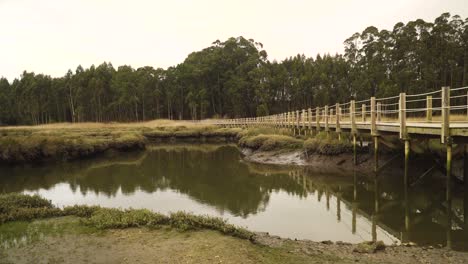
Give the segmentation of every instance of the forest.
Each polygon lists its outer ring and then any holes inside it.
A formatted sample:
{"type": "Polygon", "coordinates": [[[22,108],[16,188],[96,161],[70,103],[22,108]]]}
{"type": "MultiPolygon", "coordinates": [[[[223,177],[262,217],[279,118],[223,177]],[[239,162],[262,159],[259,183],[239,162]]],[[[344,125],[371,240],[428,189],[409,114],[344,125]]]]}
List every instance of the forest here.
{"type": "Polygon", "coordinates": [[[392,30],[379,29],[373,26],[368,27],[359,33],[354,34],[344,41],[344,54],[326,54],[309,57],[298,55],[287,58],[280,62],[270,61],[262,43],[242,37],[230,38],[222,42],[217,40],[205,49],[191,53],[182,63],[165,69],[149,67],[134,68],[124,65],[116,68],[109,62],[87,68],[79,66],[74,71],[70,70],[62,77],[57,78],[42,74],[24,71],[19,78],[10,82],[5,78],[0,78],[0,125],[32,125],[59,122],[136,122],[161,118],[172,119],[195,119],[255,116],[344,102],[354,98],[358,100],[372,96],[381,97],[395,95],[400,92],[419,93],[438,89],[442,86],[460,87],[468,85],[468,20],[444,12],[431,23],[420,19],[406,23],[396,23],[392,30]]]}

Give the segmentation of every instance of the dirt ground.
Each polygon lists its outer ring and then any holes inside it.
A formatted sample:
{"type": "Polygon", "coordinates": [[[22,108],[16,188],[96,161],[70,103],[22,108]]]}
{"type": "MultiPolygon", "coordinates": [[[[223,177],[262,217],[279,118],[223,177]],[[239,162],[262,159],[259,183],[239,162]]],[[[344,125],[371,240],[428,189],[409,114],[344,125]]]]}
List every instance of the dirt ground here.
{"type": "Polygon", "coordinates": [[[388,246],[373,253],[356,253],[357,245],[342,243],[303,241],[297,241],[270,236],[266,234],[259,234],[251,241],[223,235],[218,232],[206,230],[200,231],[179,231],[167,228],[154,229],[138,228],[100,231],[81,228],[78,220],[71,218],[60,218],[39,221],[42,225],[47,224],[56,226],[50,230],[55,230],[42,235],[38,239],[25,244],[0,250],[0,263],[136,263],[358,263],[468,263],[468,253],[451,251],[444,249],[398,246],[388,246]],[[58,232],[60,224],[65,227],[64,232],[58,232]]]}

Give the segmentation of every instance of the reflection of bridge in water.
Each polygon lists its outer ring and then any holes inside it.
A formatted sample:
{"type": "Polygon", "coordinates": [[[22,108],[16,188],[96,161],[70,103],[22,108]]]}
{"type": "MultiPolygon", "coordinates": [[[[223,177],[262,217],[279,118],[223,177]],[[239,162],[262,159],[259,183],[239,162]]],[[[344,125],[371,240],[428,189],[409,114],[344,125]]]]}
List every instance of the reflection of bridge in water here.
{"type": "Polygon", "coordinates": [[[407,186],[400,194],[397,186],[381,186],[381,177],[375,177],[372,183],[360,178],[355,171],[352,182],[345,179],[339,180],[332,176],[317,177],[306,168],[289,171],[290,177],[303,187],[308,194],[318,192],[317,196],[319,200],[325,195],[327,210],[330,210],[330,196],[334,197],[336,201],[335,208],[337,221],[343,221],[343,204],[351,213],[350,218],[350,230],[353,234],[358,233],[359,219],[367,226],[363,231],[366,236],[370,230],[372,241],[383,240],[398,240],[403,243],[414,242],[419,245],[440,244],[454,249],[463,250],[468,249],[466,238],[468,223],[466,217],[466,199],[454,199],[456,206],[445,201],[444,197],[435,197],[431,193],[416,191],[410,199],[407,186]],[[417,201],[418,199],[425,201],[422,203],[417,201]]]}

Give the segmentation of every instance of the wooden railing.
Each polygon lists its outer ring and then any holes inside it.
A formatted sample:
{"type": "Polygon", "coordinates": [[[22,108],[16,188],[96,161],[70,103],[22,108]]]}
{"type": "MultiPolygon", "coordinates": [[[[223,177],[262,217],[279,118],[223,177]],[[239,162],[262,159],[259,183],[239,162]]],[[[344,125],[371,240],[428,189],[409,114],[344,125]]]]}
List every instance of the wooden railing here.
{"type": "Polygon", "coordinates": [[[440,126],[441,143],[446,143],[450,138],[450,128],[452,124],[468,124],[468,86],[452,89],[445,87],[436,91],[425,93],[408,95],[404,93],[394,96],[383,98],[372,97],[366,100],[357,101],[353,100],[345,103],[298,110],[273,115],[243,118],[210,120],[204,121],[214,124],[232,126],[267,126],[303,129],[310,129],[314,128],[318,131],[322,130],[329,132],[332,126],[336,132],[340,132],[345,128],[353,134],[357,133],[359,129],[368,129],[372,135],[378,135],[379,126],[399,126],[399,137],[403,139],[408,137],[407,125],[425,127],[440,126]]]}

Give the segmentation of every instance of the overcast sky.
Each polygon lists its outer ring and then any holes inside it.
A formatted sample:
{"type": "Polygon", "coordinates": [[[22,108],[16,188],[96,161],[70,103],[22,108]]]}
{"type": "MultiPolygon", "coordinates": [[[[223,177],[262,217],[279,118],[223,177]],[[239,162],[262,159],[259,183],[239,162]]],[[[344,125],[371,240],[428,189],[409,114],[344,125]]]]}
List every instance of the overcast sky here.
{"type": "Polygon", "coordinates": [[[317,54],[343,52],[343,41],[354,33],[373,25],[379,28],[392,29],[394,24],[420,18],[431,21],[445,11],[468,18],[468,0],[283,0],[235,0],[231,1],[213,0],[133,0],[129,1],[101,0],[0,0],[0,75],[12,79],[20,76],[23,70],[55,76],[63,76],[69,68],[73,70],[80,64],[85,67],[105,61],[111,61],[115,67],[125,64],[137,67],[149,65],[164,68],[181,63],[190,52],[203,49],[217,39],[222,41],[232,36],[243,36],[263,43],[270,60],[280,60],[298,53],[313,57],[317,54]]]}

